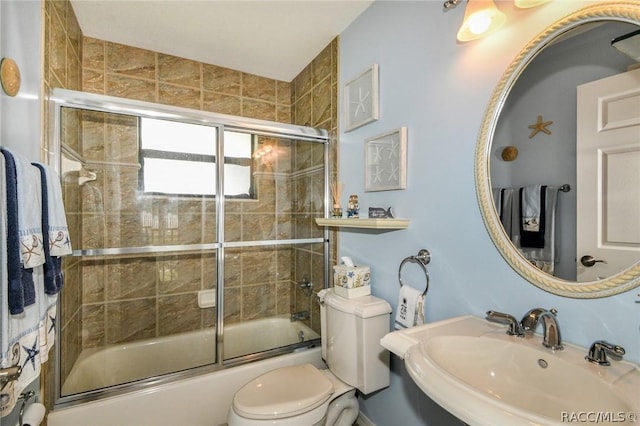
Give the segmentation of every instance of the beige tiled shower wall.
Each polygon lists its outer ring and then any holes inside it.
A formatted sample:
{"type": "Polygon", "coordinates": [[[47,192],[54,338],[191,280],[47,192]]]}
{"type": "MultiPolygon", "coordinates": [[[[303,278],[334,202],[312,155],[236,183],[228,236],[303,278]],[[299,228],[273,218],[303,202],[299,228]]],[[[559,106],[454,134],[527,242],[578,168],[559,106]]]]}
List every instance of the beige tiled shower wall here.
{"type": "MultiPolygon", "coordinates": [[[[337,139],[338,129],[338,39],[336,38],[323,49],[300,73],[291,83],[292,103],[292,123],[326,129],[330,134],[329,157],[329,170],[331,181],[337,181],[338,159],[337,139]]],[[[310,310],[311,314],[311,326],[319,332],[320,322],[318,305],[315,301],[315,293],[322,287],[324,280],[323,257],[322,246],[318,244],[309,249],[298,248],[294,250],[296,258],[294,276],[295,282],[299,282],[310,271],[310,278],[314,284],[314,295],[308,298],[296,285],[293,300],[294,311],[310,310]]],[[[324,231],[315,225],[313,216],[303,211],[298,211],[296,218],[297,237],[304,238],[307,232],[311,236],[321,236],[324,231]]],[[[295,179],[296,187],[294,194],[299,201],[306,192],[305,185],[321,185],[321,176],[317,173],[295,179]]],[[[296,156],[297,164],[301,166],[306,162],[318,163],[318,159],[322,155],[321,146],[312,146],[308,152],[296,156]]],[[[330,237],[330,252],[331,264],[335,264],[337,254],[338,232],[332,231],[330,237]]],[[[310,205],[320,202],[315,199],[310,205]]]]}
{"type": "Polygon", "coordinates": [[[289,83],[244,73],[239,71],[128,46],[85,37],[83,41],[83,91],[184,107],[194,109],[289,123],[291,122],[291,92],[289,83]]]}
{"type": "MultiPolygon", "coordinates": [[[[82,86],[81,81],[82,34],[75,15],[68,0],[49,1],[42,1],[43,35],[43,72],[42,91],[44,100],[42,104],[42,133],[41,156],[43,161],[48,161],[47,155],[50,145],[50,130],[53,124],[49,122],[48,95],[52,88],[62,88],[74,90],[80,90],[82,86]]],[[[63,342],[59,342],[60,346],[66,348],[69,354],[68,359],[75,360],[80,350],[80,298],[79,259],[68,256],[63,261],[65,281],[65,289],[61,294],[59,301],[62,310],[68,313],[64,320],[58,317],[57,324],[66,331],[63,335],[63,342]]],[[[49,361],[43,365],[41,380],[42,398],[49,412],[53,406],[55,379],[54,380],[55,351],[51,351],[49,361]]],[[[79,224],[74,217],[68,217],[68,223],[73,241],[79,234],[79,224]]],[[[73,211],[77,210],[78,198],[68,197],[65,201],[65,206],[73,211]]],[[[70,140],[79,136],[77,129],[71,129],[70,140]]]]}
{"type": "MultiPolygon", "coordinates": [[[[217,66],[82,36],[69,1],[48,1],[44,3],[45,29],[45,69],[44,94],[57,87],[174,105],[201,110],[324,128],[332,134],[330,170],[335,179],[337,155],[337,39],[332,42],[291,82],[283,82],[217,66]]],[[[215,319],[215,309],[200,310],[195,305],[197,290],[211,288],[215,280],[215,255],[183,255],[157,258],[65,258],[65,290],[62,296],[62,317],[64,358],[63,378],[83,348],[212,326],[215,319]],[[143,318],[139,312],[156,312],[143,318]]],[[[104,118],[69,113],[65,129],[68,148],[90,161],[119,163],[93,169],[96,179],[79,188],[77,176],[65,176],[65,203],[75,248],[114,247],[139,244],[132,240],[144,237],[140,219],[140,202],[133,199],[134,194],[122,189],[137,178],[137,147],[127,142],[128,125],[104,118]],[[120,211],[113,215],[112,205],[120,206],[120,211]],[[96,197],[103,199],[96,208],[96,197]]],[[[322,163],[322,145],[261,138],[258,144],[275,146],[280,156],[276,164],[256,164],[259,201],[232,201],[226,204],[225,240],[316,237],[323,235],[312,219],[322,214],[323,200],[306,198],[323,185],[322,170],[314,166],[322,163]]],[[[312,312],[309,324],[319,332],[319,311],[314,297],[307,296],[295,285],[304,277],[311,279],[317,292],[324,280],[322,244],[282,249],[264,248],[227,250],[225,262],[225,322],[229,323],[304,310],[312,312]]],[[[197,232],[202,229],[215,229],[215,212],[211,200],[171,201],[165,198],[150,201],[147,207],[180,213],[180,243],[213,242],[214,232],[197,232]]],[[[331,258],[335,259],[336,238],[332,238],[331,258]]],[[[48,148],[48,139],[45,132],[43,152],[48,148]]]]}

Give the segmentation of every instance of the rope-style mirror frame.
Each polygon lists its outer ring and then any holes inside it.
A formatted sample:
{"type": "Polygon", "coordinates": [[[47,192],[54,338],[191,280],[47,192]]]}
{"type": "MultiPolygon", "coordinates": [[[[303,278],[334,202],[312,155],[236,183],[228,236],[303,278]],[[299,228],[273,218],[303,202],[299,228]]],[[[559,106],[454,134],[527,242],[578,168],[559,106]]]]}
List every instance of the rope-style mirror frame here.
{"type": "Polygon", "coordinates": [[[500,113],[507,97],[515,82],[529,62],[546,46],[559,36],[581,24],[603,20],[616,20],[640,25],[640,2],[618,2],[605,2],[583,8],[554,23],[528,43],[507,68],[493,93],[485,113],[477,143],[475,155],[475,179],[478,201],[484,223],[492,240],[502,256],[517,273],[539,288],[556,295],[573,298],[598,298],[612,296],[640,286],[640,262],[617,274],[602,280],[582,283],[563,280],[541,271],[524,258],[511,242],[506,234],[494,207],[489,169],[493,136],[500,113]]]}

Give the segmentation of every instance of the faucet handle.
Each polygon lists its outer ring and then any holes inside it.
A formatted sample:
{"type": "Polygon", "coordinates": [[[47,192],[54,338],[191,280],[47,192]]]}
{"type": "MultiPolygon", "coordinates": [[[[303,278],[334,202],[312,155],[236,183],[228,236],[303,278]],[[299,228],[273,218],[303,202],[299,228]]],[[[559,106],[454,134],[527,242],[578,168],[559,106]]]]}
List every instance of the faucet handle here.
{"type": "Polygon", "coordinates": [[[491,310],[486,312],[487,320],[508,325],[508,330],[507,328],[506,334],[510,335],[521,336],[520,337],[524,335],[520,325],[516,319],[516,318],[509,314],[499,312],[491,310]]]}
{"type": "Polygon", "coordinates": [[[588,354],[585,358],[588,361],[601,366],[608,366],[612,363],[608,360],[607,354],[611,355],[612,357],[620,359],[626,352],[624,348],[620,346],[612,344],[603,340],[596,340],[590,347],[588,354]]]}

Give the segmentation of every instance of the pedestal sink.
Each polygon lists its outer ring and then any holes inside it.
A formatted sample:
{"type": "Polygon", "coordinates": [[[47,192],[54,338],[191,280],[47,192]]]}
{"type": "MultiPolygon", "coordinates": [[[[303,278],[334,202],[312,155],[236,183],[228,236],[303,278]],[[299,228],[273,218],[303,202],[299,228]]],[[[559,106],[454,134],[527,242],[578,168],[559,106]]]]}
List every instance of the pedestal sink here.
{"type": "Polygon", "coordinates": [[[594,365],[584,359],[588,349],[566,344],[563,350],[551,350],[542,346],[540,335],[525,338],[505,335],[505,327],[471,316],[465,316],[390,333],[381,340],[382,345],[405,360],[408,372],[417,385],[432,399],[444,408],[470,425],[548,425],[578,423],[617,424],[637,424],[640,413],[640,370],[638,365],[624,361],[615,361],[608,367],[594,365]]]}

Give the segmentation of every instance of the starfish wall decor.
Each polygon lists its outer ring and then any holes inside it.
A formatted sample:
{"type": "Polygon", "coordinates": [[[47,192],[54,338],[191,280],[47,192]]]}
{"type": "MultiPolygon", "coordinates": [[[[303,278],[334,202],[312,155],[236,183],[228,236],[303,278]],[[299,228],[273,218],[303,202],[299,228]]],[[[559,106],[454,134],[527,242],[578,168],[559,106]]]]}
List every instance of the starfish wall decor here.
{"type": "Polygon", "coordinates": [[[365,191],[380,191],[402,189],[406,189],[406,157],[407,131],[406,127],[402,127],[393,131],[370,138],[365,141],[365,191]]]}
{"type": "Polygon", "coordinates": [[[540,132],[542,132],[550,136],[551,132],[547,127],[554,123],[552,122],[554,121],[543,121],[542,115],[538,115],[536,123],[529,126],[528,127],[529,129],[533,129],[529,137],[530,140],[540,132]]]}
{"type": "Polygon", "coordinates": [[[378,67],[377,63],[373,65],[345,85],[344,95],[345,105],[345,131],[347,132],[379,119],[379,90],[378,67]]]}

